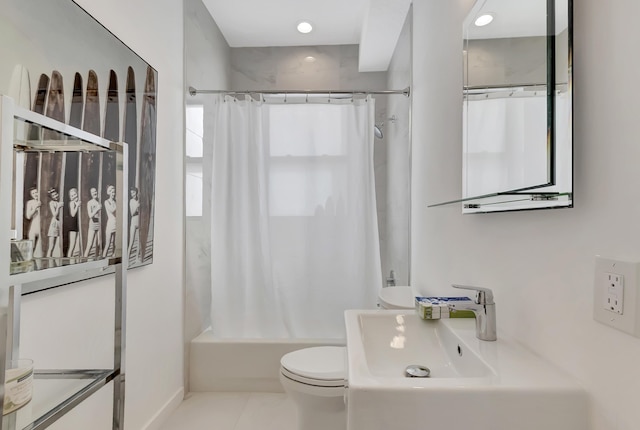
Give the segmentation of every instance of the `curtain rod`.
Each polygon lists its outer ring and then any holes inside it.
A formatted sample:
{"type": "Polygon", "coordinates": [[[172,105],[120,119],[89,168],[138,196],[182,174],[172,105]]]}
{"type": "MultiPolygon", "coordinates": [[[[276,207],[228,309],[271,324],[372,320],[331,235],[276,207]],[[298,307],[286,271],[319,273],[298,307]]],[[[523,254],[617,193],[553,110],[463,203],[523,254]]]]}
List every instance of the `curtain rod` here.
{"type": "Polygon", "coordinates": [[[406,97],[410,97],[410,87],[407,87],[401,90],[240,90],[236,91],[228,90],[198,90],[193,87],[189,87],[189,95],[194,96],[197,94],[234,94],[232,95],[244,94],[248,95],[253,94],[307,94],[326,94],[330,95],[337,94],[350,94],[354,95],[358,94],[362,95],[377,94],[386,94],[390,95],[399,94],[405,95],[406,97]]]}

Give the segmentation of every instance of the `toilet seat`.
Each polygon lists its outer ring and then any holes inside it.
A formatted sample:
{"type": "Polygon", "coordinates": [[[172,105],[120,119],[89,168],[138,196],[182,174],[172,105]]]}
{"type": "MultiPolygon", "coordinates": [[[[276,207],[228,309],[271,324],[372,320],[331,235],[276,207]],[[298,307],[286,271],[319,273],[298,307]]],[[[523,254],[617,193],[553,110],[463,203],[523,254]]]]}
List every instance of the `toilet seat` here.
{"type": "Polygon", "coordinates": [[[292,380],[303,384],[322,387],[344,387],[346,378],[346,347],[325,346],[327,347],[314,347],[298,350],[284,355],[281,359],[281,373],[286,377],[292,380]]]}

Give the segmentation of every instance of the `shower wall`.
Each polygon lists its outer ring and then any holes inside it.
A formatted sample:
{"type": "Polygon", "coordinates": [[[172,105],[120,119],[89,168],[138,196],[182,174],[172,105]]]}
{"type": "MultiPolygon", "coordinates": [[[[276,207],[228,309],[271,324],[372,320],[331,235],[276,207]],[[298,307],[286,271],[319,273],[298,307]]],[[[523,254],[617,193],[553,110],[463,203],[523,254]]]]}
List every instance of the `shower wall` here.
{"type": "MultiPolygon", "coordinates": [[[[405,97],[389,97],[387,108],[387,116],[384,129],[387,141],[387,177],[386,222],[385,253],[386,257],[383,261],[383,274],[394,269],[397,285],[410,285],[410,195],[411,185],[410,180],[411,152],[411,116],[410,99],[405,97]]],[[[387,88],[405,88],[411,86],[411,21],[412,13],[410,9],[395,50],[388,71],[387,88]]]]}
{"type": "MultiPolygon", "coordinates": [[[[333,45],[328,46],[244,48],[231,48],[231,88],[235,90],[360,90],[387,89],[387,72],[358,72],[358,45],[333,45]]],[[[383,279],[389,273],[387,260],[388,236],[388,211],[389,203],[387,198],[388,166],[387,135],[382,139],[375,139],[374,156],[376,191],[376,198],[381,257],[383,270],[383,279]]],[[[376,124],[386,124],[387,108],[390,99],[405,97],[380,95],[376,97],[376,124]]],[[[408,178],[408,168],[403,174],[408,178]]],[[[404,263],[408,266],[408,255],[404,263]]],[[[387,126],[383,125],[383,133],[387,126]]]]}
{"type": "MultiPolygon", "coordinates": [[[[187,84],[196,88],[229,88],[229,48],[223,36],[201,0],[184,0],[185,80],[187,84]]],[[[189,341],[204,331],[210,324],[211,277],[210,272],[210,227],[202,221],[207,218],[211,200],[205,198],[202,207],[204,216],[187,216],[185,223],[185,311],[184,315],[185,365],[189,364],[189,341]]],[[[195,96],[186,95],[185,100],[187,105],[204,105],[208,102],[205,96],[195,96]]],[[[211,193],[205,186],[211,181],[202,181],[204,186],[202,193],[204,198],[211,193]]],[[[185,389],[189,392],[188,368],[185,368],[185,389]]],[[[187,159],[185,173],[189,174],[190,167],[195,166],[187,159]]],[[[191,190],[186,189],[187,196],[191,190]]]]}

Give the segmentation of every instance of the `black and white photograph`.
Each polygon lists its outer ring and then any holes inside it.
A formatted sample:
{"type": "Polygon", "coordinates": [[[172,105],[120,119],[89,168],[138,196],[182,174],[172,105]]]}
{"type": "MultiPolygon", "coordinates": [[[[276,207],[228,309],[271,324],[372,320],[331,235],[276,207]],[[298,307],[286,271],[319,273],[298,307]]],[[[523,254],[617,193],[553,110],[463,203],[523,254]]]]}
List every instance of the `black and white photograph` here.
{"type": "MultiPolygon", "coordinates": [[[[118,229],[126,229],[128,236],[129,268],[146,265],[153,262],[155,188],[157,71],[111,33],[96,23],[92,31],[99,36],[101,51],[84,48],[86,42],[79,32],[88,28],[69,29],[71,36],[44,33],[23,38],[20,28],[29,28],[31,23],[58,14],[63,1],[43,2],[7,0],[5,12],[11,16],[16,35],[14,48],[3,53],[5,59],[15,64],[8,87],[17,89],[15,94],[9,94],[20,106],[114,142],[125,142],[128,146],[128,187],[123,196],[115,192],[115,158],[108,154],[27,154],[24,158],[24,189],[22,195],[23,237],[34,241],[34,258],[46,258],[50,265],[66,264],[88,258],[104,258],[113,256],[115,235],[112,212],[123,205],[129,214],[118,229]],[[46,61],[36,55],[22,55],[30,50],[47,50],[50,45],[67,54],[48,57],[46,61]],[[77,39],[79,46],[67,46],[53,40],[60,37],[77,39]],[[80,56],[72,54],[79,48],[85,53],[80,56]]],[[[65,1],[64,9],[72,22],[85,22],[87,16],[81,8],[68,7],[72,2],[65,1]]],[[[50,132],[33,129],[30,137],[47,139],[50,132]]]]}

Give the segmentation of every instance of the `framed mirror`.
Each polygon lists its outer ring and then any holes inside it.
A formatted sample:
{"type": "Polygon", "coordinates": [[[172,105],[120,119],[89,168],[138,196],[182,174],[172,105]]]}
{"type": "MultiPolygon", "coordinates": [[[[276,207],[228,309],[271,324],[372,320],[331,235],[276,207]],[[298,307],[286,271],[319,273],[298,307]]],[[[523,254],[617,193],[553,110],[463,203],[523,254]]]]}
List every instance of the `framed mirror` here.
{"type": "Polygon", "coordinates": [[[572,72],[572,0],[477,0],[463,24],[464,47],[463,52],[464,69],[463,104],[463,188],[462,193],[463,213],[470,213],[531,209],[572,207],[572,72]]]}

